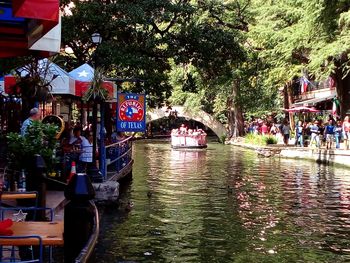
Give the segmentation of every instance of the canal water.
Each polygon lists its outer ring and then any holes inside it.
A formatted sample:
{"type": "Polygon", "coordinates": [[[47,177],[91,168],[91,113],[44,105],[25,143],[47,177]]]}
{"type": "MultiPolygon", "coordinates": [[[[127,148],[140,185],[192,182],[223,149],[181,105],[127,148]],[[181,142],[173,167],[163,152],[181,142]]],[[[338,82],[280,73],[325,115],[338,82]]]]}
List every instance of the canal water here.
{"type": "Polygon", "coordinates": [[[320,165],[311,162],[272,158],[259,158],[254,151],[213,143],[204,151],[181,151],[171,150],[168,141],[140,141],[135,144],[134,155],[135,162],[133,174],[133,181],[122,189],[119,209],[106,208],[102,211],[100,240],[96,250],[96,262],[334,262],[350,262],[350,170],[320,165]]]}

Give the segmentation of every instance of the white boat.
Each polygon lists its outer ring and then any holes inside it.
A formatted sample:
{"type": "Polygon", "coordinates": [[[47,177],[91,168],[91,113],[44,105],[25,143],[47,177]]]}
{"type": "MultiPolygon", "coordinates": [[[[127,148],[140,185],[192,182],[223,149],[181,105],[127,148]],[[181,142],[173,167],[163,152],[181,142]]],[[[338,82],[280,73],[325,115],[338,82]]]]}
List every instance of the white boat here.
{"type": "Polygon", "coordinates": [[[192,134],[172,134],[171,137],[171,147],[175,149],[200,149],[207,148],[206,134],[204,133],[194,133],[192,134]]]}

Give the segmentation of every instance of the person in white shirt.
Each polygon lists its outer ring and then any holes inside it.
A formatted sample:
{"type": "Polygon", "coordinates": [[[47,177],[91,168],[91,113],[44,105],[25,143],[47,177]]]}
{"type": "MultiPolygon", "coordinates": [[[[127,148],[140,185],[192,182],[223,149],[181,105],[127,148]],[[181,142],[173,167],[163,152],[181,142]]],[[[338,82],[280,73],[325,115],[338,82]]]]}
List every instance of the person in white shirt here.
{"type": "Polygon", "coordinates": [[[81,144],[81,150],[79,158],[80,164],[82,171],[86,172],[87,169],[92,165],[93,161],[93,136],[92,132],[89,132],[88,137],[87,135],[88,138],[81,136],[82,141],[81,144]]]}

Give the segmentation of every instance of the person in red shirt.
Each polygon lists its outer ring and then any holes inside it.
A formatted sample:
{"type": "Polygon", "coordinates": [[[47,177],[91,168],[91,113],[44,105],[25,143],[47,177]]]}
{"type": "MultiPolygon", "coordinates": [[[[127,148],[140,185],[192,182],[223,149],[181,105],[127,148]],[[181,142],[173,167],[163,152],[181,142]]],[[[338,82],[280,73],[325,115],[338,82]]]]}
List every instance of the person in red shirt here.
{"type": "Polygon", "coordinates": [[[268,132],[268,125],[267,127],[266,122],[263,122],[262,126],[261,127],[261,133],[262,135],[266,135],[268,132]]]}

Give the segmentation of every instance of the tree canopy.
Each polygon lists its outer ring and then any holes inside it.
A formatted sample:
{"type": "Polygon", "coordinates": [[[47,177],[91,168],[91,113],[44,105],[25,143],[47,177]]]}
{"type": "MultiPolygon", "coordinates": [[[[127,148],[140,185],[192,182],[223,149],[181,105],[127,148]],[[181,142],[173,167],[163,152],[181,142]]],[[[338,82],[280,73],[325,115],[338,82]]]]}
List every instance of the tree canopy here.
{"type": "MultiPolygon", "coordinates": [[[[350,86],[348,48],[350,23],[349,16],[350,0],[333,1],[329,0],[178,0],[142,0],[138,1],[122,0],[61,0],[61,6],[65,13],[62,20],[62,48],[71,47],[73,54],[61,53],[55,61],[68,70],[87,62],[104,69],[108,77],[141,80],[143,84],[131,83],[122,86],[123,90],[147,93],[149,106],[154,106],[166,104],[181,104],[194,109],[199,108],[213,114],[233,128],[242,125],[242,114],[261,114],[276,111],[282,107],[278,89],[303,75],[319,80],[332,76],[336,79],[338,95],[343,101],[350,99],[348,90],[350,86]],[[104,40],[98,47],[91,42],[91,34],[99,32],[104,40]]],[[[0,69],[6,73],[10,67],[17,65],[18,61],[0,60],[0,69]]],[[[342,112],[346,112],[350,106],[343,106],[342,112]]]]}

